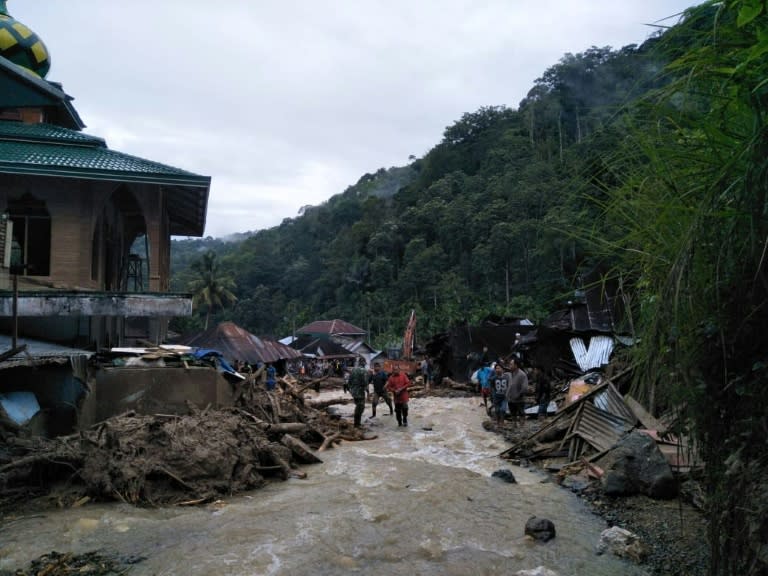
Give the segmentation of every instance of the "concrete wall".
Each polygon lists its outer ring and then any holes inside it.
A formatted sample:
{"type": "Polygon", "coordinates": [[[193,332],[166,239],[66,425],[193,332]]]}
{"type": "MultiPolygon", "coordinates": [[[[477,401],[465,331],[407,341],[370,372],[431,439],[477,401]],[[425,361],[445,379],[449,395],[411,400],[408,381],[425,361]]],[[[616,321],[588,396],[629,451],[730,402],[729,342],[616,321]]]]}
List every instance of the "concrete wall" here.
{"type": "Polygon", "coordinates": [[[131,410],[141,414],[188,414],[187,401],[202,409],[210,405],[213,409],[233,405],[233,387],[215,369],[203,367],[178,368],[164,367],[151,368],[135,367],[110,367],[100,369],[96,374],[92,389],[82,406],[80,418],[80,427],[86,427],[110,417],[131,410]]]}

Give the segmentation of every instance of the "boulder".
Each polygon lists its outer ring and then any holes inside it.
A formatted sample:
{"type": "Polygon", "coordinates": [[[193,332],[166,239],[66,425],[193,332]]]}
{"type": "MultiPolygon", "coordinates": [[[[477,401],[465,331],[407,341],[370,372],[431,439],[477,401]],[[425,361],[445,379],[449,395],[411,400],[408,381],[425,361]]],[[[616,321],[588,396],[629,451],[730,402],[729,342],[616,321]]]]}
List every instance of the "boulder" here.
{"type": "Polygon", "coordinates": [[[556,534],[555,526],[550,520],[533,516],[526,522],[525,529],[525,535],[529,536],[536,540],[546,542],[554,538],[556,534]]]}
{"type": "Polygon", "coordinates": [[[601,534],[600,539],[596,547],[596,553],[600,555],[608,551],[619,557],[639,562],[646,556],[647,551],[637,535],[627,530],[616,526],[604,530],[601,534]]]}
{"type": "Polygon", "coordinates": [[[669,464],[651,437],[639,431],[633,431],[622,439],[604,456],[598,462],[605,472],[601,482],[605,494],[614,496],[629,495],[640,493],[658,499],[674,498],[677,494],[677,484],[669,464]]]}
{"type": "Polygon", "coordinates": [[[498,478],[508,483],[516,483],[516,480],[511,470],[507,469],[500,469],[492,472],[492,477],[498,478]]]}

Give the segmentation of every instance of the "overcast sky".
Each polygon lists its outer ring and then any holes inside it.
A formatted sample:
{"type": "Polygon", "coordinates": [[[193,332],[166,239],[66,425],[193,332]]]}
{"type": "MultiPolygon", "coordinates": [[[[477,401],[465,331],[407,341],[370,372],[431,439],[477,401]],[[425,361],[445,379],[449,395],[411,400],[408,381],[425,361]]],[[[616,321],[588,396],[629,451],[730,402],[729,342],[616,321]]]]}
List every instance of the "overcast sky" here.
{"type": "Polygon", "coordinates": [[[645,40],[658,26],[676,23],[674,15],[697,2],[690,0],[224,0],[7,0],[8,12],[40,35],[51,53],[52,66],[47,79],[62,83],[87,127],[84,132],[105,138],[112,149],[212,177],[205,236],[217,236],[271,227],[296,214],[302,206],[319,204],[357,181],[364,173],[407,164],[409,155],[421,157],[440,141],[445,127],[483,106],[505,105],[515,109],[539,76],[565,54],[582,52],[591,46],[618,48],[645,40]]]}

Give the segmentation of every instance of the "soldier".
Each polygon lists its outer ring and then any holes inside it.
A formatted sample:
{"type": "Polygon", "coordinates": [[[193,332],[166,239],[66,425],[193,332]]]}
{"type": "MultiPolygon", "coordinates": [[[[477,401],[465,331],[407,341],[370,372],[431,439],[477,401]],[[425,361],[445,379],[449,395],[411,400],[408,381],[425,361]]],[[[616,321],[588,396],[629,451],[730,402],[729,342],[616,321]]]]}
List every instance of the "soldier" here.
{"type": "Polygon", "coordinates": [[[354,427],[361,428],[361,420],[365,405],[365,400],[368,387],[368,376],[366,370],[361,367],[355,367],[350,374],[347,384],[347,387],[355,402],[354,419],[354,427]]]}

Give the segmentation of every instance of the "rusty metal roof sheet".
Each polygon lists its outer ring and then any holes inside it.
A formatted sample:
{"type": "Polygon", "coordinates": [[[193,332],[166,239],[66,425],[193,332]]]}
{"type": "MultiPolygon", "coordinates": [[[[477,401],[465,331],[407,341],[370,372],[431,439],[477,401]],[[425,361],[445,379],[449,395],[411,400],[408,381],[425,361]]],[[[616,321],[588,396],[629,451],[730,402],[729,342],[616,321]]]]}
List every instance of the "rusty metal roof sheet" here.
{"type": "Polygon", "coordinates": [[[212,349],[221,352],[226,359],[232,362],[239,360],[254,364],[261,362],[268,363],[288,359],[301,358],[301,353],[297,350],[274,341],[263,339],[256,336],[232,322],[223,322],[205,331],[182,339],[180,343],[189,346],[212,349]]]}
{"type": "MultiPolygon", "coordinates": [[[[578,435],[599,452],[609,449],[617,443],[620,438],[633,429],[634,424],[623,418],[602,410],[585,401],[573,422],[570,436],[578,435]]],[[[570,456],[573,461],[581,454],[577,453],[570,456]]]]}
{"type": "Polygon", "coordinates": [[[296,334],[321,334],[333,336],[342,335],[365,335],[366,331],[343,320],[337,319],[332,320],[321,320],[313,322],[296,330],[296,334]]]}

